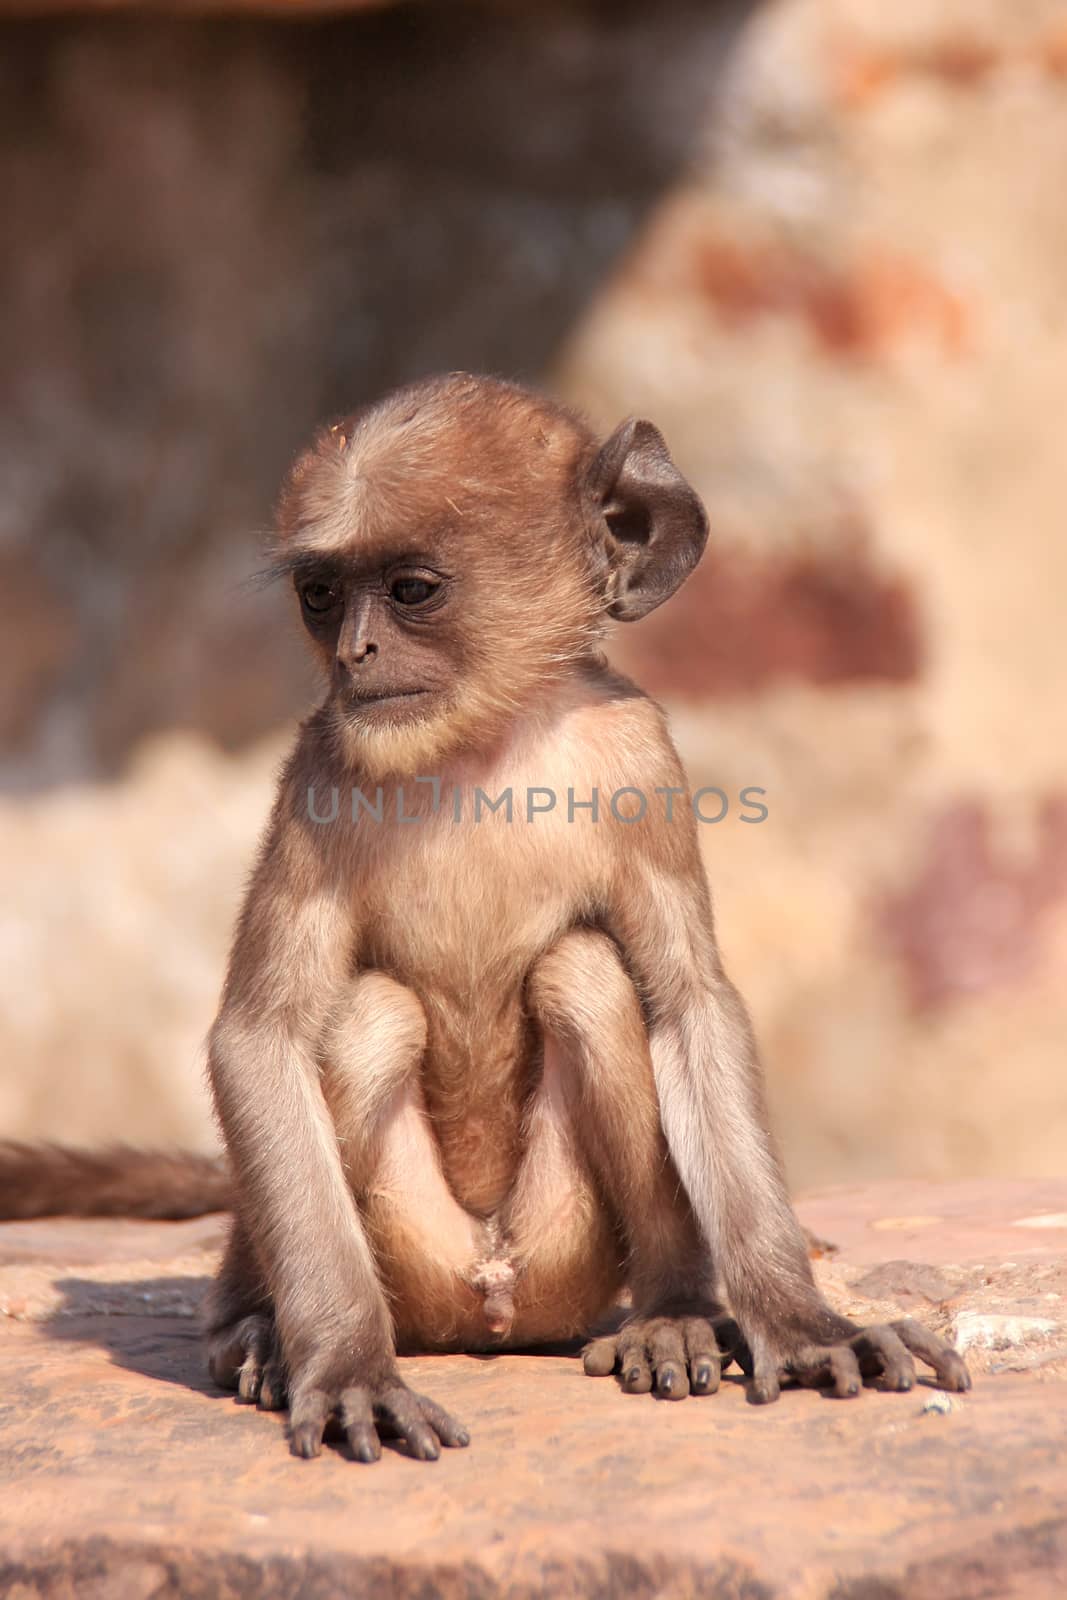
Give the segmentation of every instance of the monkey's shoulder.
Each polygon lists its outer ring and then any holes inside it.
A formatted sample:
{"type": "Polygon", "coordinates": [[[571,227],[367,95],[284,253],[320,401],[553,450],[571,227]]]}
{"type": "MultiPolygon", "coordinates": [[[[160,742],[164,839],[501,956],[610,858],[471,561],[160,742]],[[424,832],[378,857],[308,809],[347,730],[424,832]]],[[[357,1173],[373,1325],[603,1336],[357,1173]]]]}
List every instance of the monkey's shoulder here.
{"type": "Polygon", "coordinates": [[[682,765],[671,734],[668,716],[663,707],[636,683],[601,661],[584,676],[585,695],[563,715],[558,731],[558,743],[582,754],[578,764],[596,766],[611,772],[626,769],[637,787],[654,779],[673,782],[684,781],[682,765]]]}

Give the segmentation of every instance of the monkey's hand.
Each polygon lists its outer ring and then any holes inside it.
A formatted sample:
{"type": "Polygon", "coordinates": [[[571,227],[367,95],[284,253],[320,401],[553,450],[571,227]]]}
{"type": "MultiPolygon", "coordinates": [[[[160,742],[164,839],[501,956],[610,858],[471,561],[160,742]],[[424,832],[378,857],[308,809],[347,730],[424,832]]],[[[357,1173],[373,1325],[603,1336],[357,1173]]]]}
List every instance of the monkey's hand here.
{"type": "Polygon", "coordinates": [[[238,1403],[255,1404],[262,1410],[275,1410],[290,1406],[290,1440],[292,1453],[309,1460],[320,1453],[326,1428],[337,1420],[356,1461],[374,1462],[381,1457],[381,1435],[403,1439],[410,1454],[421,1460],[436,1460],[440,1444],[461,1449],[469,1443],[469,1433],[440,1406],[408,1389],[390,1362],[382,1362],[373,1380],[366,1374],[326,1378],[321,1362],[288,1380],[273,1316],[256,1312],[211,1335],[209,1357],[211,1376],[221,1387],[236,1390],[238,1403]]]}
{"type": "Polygon", "coordinates": [[[783,1347],[767,1339],[752,1340],[750,1349],[743,1341],[736,1352],[739,1363],[751,1380],[750,1397],[756,1404],[776,1401],[783,1381],[830,1389],[841,1399],[858,1395],[864,1380],[876,1380],[880,1388],[897,1391],[910,1391],[916,1380],[915,1356],[932,1368],[939,1388],[963,1393],[972,1387],[970,1375],[960,1354],[912,1318],[861,1328],[829,1312],[832,1331],[829,1340],[825,1323],[810,1339],[799,1333],[783,1347]]]}
{"type": "Polygon", "coordinates": [[[724,1315],[667,1315],[631,1317],[617,1333],[593,1340],[583,1351],[583,1365],[587,1376],[605,1376],[617,1371],[625,1393],[642,1394],[654,1391],[658,1398],[676,1400],[713,1393],[718,1389],[722,1370],[730,1365],[736,1351],[740,1360],[740,1333],[734,1320],[724,1315]]]}
{"type": "Polygon", "coordinates": [[[469,1445],[469,1433],[438,1404],[409,1390],[390,1360],[362,1370],[309,1365],[292,1377],[290,1384],[290,1445],[293,1454],[308,1460],[320,1454],[326,1427],[335,1417],[356,1461],[368,1463],[381,1459],[381,1436],[402,1438],[410,1455],[425,1462],[438,1459],[441,1445],[457,1449],[469,1445]]]}

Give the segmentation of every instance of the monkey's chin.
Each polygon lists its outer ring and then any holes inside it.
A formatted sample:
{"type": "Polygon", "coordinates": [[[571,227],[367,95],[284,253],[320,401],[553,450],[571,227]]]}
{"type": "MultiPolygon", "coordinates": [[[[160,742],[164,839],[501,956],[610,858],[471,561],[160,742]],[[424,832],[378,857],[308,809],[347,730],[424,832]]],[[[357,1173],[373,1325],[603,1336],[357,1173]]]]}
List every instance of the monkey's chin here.
{"type": "Polygon", "coordinates": [[[359,703],[351,702],[334,706],[333,727],[338,748],[347,766],[362,775],[376,780],[416,774],[433,775],[434,763],[447,754],[452,744],[448,708],[432,690],[359,703]]]}

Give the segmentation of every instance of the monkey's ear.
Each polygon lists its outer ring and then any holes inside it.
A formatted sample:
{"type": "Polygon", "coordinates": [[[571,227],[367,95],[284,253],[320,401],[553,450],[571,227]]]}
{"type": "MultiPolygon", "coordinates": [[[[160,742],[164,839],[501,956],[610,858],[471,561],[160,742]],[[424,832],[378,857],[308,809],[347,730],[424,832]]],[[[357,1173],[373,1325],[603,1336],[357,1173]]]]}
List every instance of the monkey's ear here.
{"type": "Polygon", "coordinates": [[[591,465],[588,481],[594,519],[599,525],[608,567],[605,591],[609,615],[621,621],[637,620],[672,595],[697,564],[707,539],[707,517],[699,498],[674,465],[660,431],[648,420],[628,419],[609,437],[591,465]]]}

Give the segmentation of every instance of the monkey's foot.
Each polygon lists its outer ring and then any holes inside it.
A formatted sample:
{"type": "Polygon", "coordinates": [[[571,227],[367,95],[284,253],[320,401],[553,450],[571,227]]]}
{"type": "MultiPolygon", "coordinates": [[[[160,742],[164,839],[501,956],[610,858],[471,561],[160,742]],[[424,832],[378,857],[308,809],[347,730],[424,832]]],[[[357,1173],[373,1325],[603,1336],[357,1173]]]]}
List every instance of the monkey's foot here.
{"type": "Polygon", "coordinates": [[[264,1410],[282,1409],[286,1403],[286,1380],[284,1364],[278,1344],[273,1317],[256,1312],[213,1334],[209,1341],[209,1369],[213,1380],[221,1387],[237,1391],[238,1402],[255,1405],[264,1410]]]}
{"type": "MultiPolygon", "coordinates": [[[[915,1356],[932,1368],[939,1388],[965,1393],[971,1386],[971,1378],[962,1357],[945,1342],[910,1318],[853,1330],[836,1343],[806,1343],[784,1355],[757,1349],[752,1354],[744,1344],[738,1349],[739,1362],[752,1380],[750,1398],[757,1404],[777,1400],[782,1381],[791,1380],[803,1386],[829,1388],[841,1399],[858,1395],[864,1379],[876,1380],[883,1390],[910,1391],[916,1380],[915,1356]]],[[[842,1322],[843,1329],[852,1325],[842,1322]]]]}
{"type": "Polygon", "coordinates": [[[377,1461],[381,1455],[381,1436],[402,1438],[413,1458],[426,1461],[438,1459],[441,1445],[461,1449],[470,1443],[468,1431],[435,1402],[410,1390],[394,1372],[377,1382],[331,1384],[327,1386],[295,1385],[290,1408],[290,1438],[292,1454],[307,1459],[320,1455],[326,1425],[336,1416],[355,1460],[366,1463],[377,1461]]]}
{"type": "Polygon", "coordinates": [[[617,1333],[594,1340],[583,1351],[583,1365],[587,1376],[605,1376],[618,1371],[623,1392],[635,1394],[654,1392],[659,1398],[675,1400],[714,1393],[719,1387],[721,1371],[730,1364],[739,1336],[736,1323],[726,1316],[711,1318],[697,1315],[668,1315],[631,1318],[617,1333]]]}

